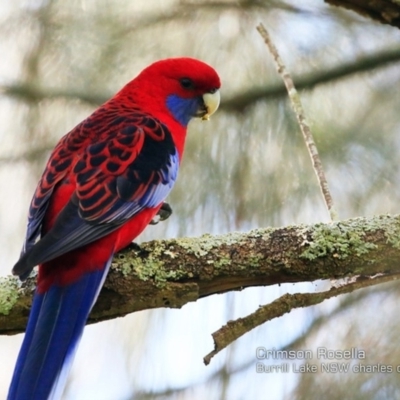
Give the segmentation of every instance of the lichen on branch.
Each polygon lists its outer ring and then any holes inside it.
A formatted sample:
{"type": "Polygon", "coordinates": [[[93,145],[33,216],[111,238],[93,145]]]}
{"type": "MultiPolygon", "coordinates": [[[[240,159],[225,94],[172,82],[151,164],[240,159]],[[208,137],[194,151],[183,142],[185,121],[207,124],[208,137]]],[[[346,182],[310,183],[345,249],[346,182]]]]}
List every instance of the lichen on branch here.
{"type": "MultiPolygon", "coordinates": [[[[216,236],[206,235],[196,238],[187,238],[148,242],[141,245],[129,247],[115,256],[113,264],[102,291],[90,317],[90,323],[118,317],[140,310],[162,307],[178,308],[189,302],[214,294],[256,286],[266,286],[285,283],[306,282],[324,279],[335,279],[358,276],[373,276],[377,274],[395,274],[400,272],[400,216],[383,215],[371,218],[359,218],[323,224],[290,226],[282,228],[257,229],[246,233],[234,233],[216,236]]],[[[0,285],[0,334],[11,334],[22,332],[25,328],[35,283],[35,275],[19,286],[15,278],[5,278],[0,285]]]]}

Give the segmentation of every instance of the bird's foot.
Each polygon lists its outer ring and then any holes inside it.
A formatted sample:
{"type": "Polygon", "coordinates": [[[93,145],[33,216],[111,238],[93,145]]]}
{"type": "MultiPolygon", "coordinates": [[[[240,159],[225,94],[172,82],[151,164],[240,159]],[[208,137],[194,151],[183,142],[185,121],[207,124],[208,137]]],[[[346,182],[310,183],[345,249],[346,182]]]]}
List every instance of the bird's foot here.
{"type": "Polygon", "coordinates": [[[136,252],[140,252],[141,250],[141,249],[140,245],[134,242],[131,242],[126,248],[125,246],[125,250],[135,251],[136,252]]]}
{"type": "Polygon", "coordinates": [[[152,220],[150,223],[151,225],[155,225],[162,221],[164,221],[170,217],[172,213],[173,212],[171,207],[168,203],[164,202],[156,215],[152,220]]]}

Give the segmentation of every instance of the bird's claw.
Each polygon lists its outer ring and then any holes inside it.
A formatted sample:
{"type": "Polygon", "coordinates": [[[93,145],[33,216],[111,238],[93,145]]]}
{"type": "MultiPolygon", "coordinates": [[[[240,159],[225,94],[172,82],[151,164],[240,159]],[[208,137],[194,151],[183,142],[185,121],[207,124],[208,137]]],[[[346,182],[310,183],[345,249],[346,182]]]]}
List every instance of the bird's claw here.
{"type": "Polygon", "coordinates": [[[140,252],[141,250],[141,249],[140,245],[134,242],[132,242],[126,247],[124,248],[127,250],[133,251],[137,252],[140,252]]]}
{"type": "Polygon", "coordinates": [[[173,212],[171,207],[168,203],[164,202],[160,208],[158,212],[155,217],[154,217],[150,223],[151,225],[155,225],[162,221],[163,221],[169,218],[173,212]]]}

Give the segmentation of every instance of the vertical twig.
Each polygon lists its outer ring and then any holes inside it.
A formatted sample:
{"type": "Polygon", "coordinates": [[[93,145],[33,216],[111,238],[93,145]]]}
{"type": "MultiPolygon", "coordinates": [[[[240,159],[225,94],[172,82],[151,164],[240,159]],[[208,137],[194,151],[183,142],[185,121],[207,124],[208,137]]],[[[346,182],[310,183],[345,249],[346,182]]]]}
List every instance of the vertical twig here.
{"type": "Polygon", "coordinates": [[[290,75],[282,61],[276,48],[263,24],[261,22],[257,28],[257,29],[268,47],[274,59],[277,70],[283,80],[287,90],[292,107],[295,113],[309,153],[315,173],[316,173],[321,191],[330,216],[331,220],[338,220],[337,214],[334,208],[333,202],[323,168],[310,128],[306,120],[305,115],[300,98],[290,75]]]}

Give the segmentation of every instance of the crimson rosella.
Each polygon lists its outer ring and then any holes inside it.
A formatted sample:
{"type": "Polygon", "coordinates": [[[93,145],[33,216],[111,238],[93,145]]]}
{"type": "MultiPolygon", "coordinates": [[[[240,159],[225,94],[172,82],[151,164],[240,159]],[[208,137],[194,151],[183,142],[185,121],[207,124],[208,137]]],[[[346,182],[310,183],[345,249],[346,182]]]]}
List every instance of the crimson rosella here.
{"type": "Polygon", "coordinates": [[[89,314],[106,277],[114,254],[131,243],[155,217],[175,183],[184,148],[187,125],[194,116],[206,119],[218,109],[220,80],[215,70],[203,62],[189,58],[174,58],[156,62],[145,69],[113,97],[61,139],[53,151],[38,185],[30,206],[26,238],[21,256],[12,271],[24,281],[35,266],[39,265],[37,286],[25,335],[16,365],[7,400],[35,400],[56,399],[61,396],[69,367],[89,314]]]}

